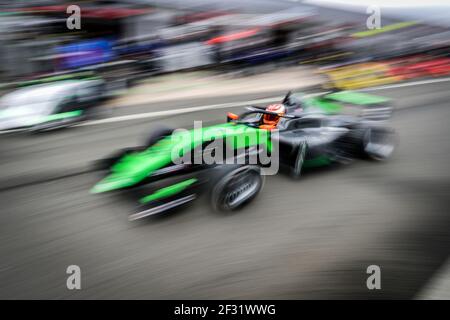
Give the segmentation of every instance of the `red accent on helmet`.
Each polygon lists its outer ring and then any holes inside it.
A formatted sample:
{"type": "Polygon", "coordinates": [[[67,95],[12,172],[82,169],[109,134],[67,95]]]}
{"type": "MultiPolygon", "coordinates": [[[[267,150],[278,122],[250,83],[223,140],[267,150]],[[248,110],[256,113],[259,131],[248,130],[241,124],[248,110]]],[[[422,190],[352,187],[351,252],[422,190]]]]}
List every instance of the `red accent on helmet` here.
{"type": "Polygon", "coordinates": [[[272,104],[266,107],[266,111],[274,112],[284,114],[286,109],[285,110],[285,106],[282,104],[272,104]]]}

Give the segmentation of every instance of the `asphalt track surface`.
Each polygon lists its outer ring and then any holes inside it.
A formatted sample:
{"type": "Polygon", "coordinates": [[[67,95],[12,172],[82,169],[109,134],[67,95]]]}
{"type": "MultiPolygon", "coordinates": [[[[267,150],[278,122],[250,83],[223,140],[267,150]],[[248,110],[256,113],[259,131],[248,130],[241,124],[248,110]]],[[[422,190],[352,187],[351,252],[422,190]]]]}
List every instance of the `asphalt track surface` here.
{"type": "MultiPolygon", "coordinates": [[[[126,121],[78,127],[47,134],[0,134],[0,298],[97,299],[115,298],[146,299],[228,299],[251,298],[261,299],[344,298],[415,298],[445,264],[450,248],[450,218],[448,214],[450,183],[448,165],[450,150],[450,103],[449,82],[381,90],[377,93],[395,98],[397,110],[391,122],[398,132],[400,144],[392,160],[384,163],[358,161],[349,165],[308,172],[297,182],[284,175],[268,177],[263,191],[255,201],[237,213],[229,215],[214,213],[204,201],[197,202],[182,210],[142,221],[129,222],[126,215],[135,208],[114,194],[90,195],[89,190],[99,178],[98,173],[89,171],[91,162],[104,157],[116,149],[139,144],[155,124],[164,123],[174,127],[190,127],[195,119],[213,122],[223,121],[226,108],[157,118],[126,121]],[[74,264],[82,268],[82,290],[69,291],[66,287],[66,267],[74,264]],[[366,286],[366,268],[370,265],[379,265],[382,273],[382,290],[368,290],[366,286]]],[[[242,96],[230,98],[120,108],[115,114],[130,114],[228,102],[259,98],[242,96]]]]}

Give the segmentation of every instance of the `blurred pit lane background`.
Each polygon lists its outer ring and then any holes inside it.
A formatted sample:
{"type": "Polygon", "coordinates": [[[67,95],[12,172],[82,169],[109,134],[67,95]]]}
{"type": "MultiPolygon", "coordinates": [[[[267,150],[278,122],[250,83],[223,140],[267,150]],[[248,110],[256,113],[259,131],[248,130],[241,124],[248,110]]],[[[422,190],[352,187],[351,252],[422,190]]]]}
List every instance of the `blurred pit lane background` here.
{"type": "Polygon", "coordinates": [[[450,5],[435,0],[426,4],[397,1],[387,7],[383,1],[203,1],[199,0],[34,1],[0,1],[0,95],[0,148],[0,299],[60,299],[224,299],[395,298],[450,299],[449,229],[450,153],[450,5]],[[395,112],[390,124],[398,131],[400,144],[393,158],[385,163],[362,162],[310,172],[297,182],[284,175],[268,177],[263,191],[253,203],[234,215],[220,215],[200,201],[185,210],[130,224],[126,217],[131,208],[113,195],[92,196],[88,191],[100,177],[90,169],[93,162],[121,148],[139,144],[157,123],[187,129],[196,120],[224,122],[226,111],[240,112],[245,105],[279,102],[287,90],[317,92],[328,90],[358,90],[392,98],[395,112]],[[9,110],[42,100],[45,105],[71,102],[73,92],[99,107],[95,117],[62,130],[31,134],[12,121],[9,110]],[[66,266],[76,264],[82,269],[82,290],[69,291],[66,287],[66,266]],[[382,290],[366,289],[366,267],[379,264],[382,271],[382,290]],[[381,29],[367,30],[367,7],[374,2],[381,7],[381,29]],[[81,29],[67,30],[67,6],[74,4],[81,8],[81,29]]]}

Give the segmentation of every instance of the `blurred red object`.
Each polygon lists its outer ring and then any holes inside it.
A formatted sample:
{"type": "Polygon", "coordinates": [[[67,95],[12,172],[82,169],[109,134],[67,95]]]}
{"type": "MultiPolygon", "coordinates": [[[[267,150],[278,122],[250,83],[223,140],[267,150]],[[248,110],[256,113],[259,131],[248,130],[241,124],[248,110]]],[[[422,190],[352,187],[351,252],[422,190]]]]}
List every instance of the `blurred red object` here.
{"type": "Polygon", "coordinates": [[[450,74],[450,58],[433,58],[425,56],[418,56],[411,58],[394,60],[389,62],[390,68],[388,73],[392,76],[400,76],[404,79],[409,79],[432,76],[435,77],[450,74]]]}
{"type": "Polygon", "coordinates": [[[256,28],[248,30],[232,33],[217,37],[211,39],[206,42],[209,46],[210,45],[227,42],[241,39],[249,37],[254,35],[258,33],[259,32],[259,28],[256,28]]]}

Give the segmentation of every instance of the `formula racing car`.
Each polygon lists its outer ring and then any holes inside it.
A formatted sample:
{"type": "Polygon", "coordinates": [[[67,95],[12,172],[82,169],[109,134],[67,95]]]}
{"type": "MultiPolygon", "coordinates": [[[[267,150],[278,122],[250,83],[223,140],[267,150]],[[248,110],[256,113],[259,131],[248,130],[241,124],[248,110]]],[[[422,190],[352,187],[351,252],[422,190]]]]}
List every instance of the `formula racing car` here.
{"type": "Polygon", "coordinates": [[[213,208],[220,211],[233,211],[250,202],[262,189],[265,175],[276,174],[281,168],[295,178],[300,178],[304,169],[323,166],[333,163],[347,163],[356,158],[384,160],[390,157],[395,147],[395,131],[382,123],[390,116],[389,100],[385,98],[356,92],[344,91],[313,95],[295,94],[288,93],[282,102],[264,107],[255,106],[249,107],[241,114],[228,113],[226,123],[186,130],[163,127],[154,129],[143,146],[121,150],[96,164],[99,170],[106,170],[106,176],[92,188],[91,193],[118,191],[140,204],[137,211],[128,217],[131,221],[166,211],[192,201],[205,193],[213,208]],[[358,106],[359,110],[346,114],[346,108],[358,106]]]}

